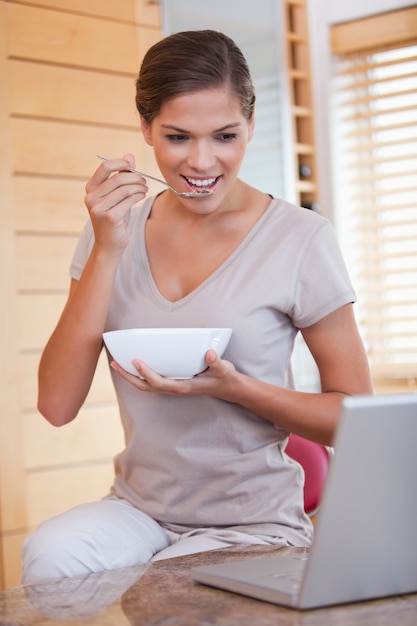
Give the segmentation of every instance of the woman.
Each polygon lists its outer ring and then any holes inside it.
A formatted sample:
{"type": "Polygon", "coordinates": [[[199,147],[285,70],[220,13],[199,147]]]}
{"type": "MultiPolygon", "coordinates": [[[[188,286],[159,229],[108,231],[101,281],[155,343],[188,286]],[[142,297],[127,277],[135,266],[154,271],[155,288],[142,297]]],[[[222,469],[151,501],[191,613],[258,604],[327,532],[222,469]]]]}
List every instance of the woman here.
{"type": "Polygon", "coordinates": [[[43,578],[75,576],[238,543],[310,546],[313,527],[304,512],[301,470],[284,453],[289,431],[325,444],[331,444],[342,399],[347,395],[372,392],[368,366],[351,307],[355,297],[330,224],[317,214],[273,198],[239,180],[238,173],[254,128],[255,97],[248,67],[242,53],[228,37],[213,31],[193,31],[170,36],[153,46],[145,56],[138,79],[136,100],[144,140],[152,147],[162,175],[176,190],[189,191],[208,186],[213,195],[191,199],[177,197],[169,190],[148,199],[145,179],[133,171],[136,162],[131,154],[102,163],[87,184],[85,202],[91,217],[77,248],[71,268],[72,282],[67,304],[42,357],[39,372],[39,409],[52,424],[60,427],[75,418],[88,393],[102,345],[103,331],[131,327],[231,326],[234,334],[222,359],[211,349],[206,354],[207,371],[187,381],[164,380],[140,360],[134,363],[142,379],[125,372],[116,362],[111,364],[127,445],[115,462],[116,475],[111,494],[99,502],[82,505],[44,523],[26,540],[23,552],[23,583],[35,582],[43,578]],[[295,337],[300,330],[317,364],[321,381],[321,393],[304,393],[291,389],[290,359],[295,337]]]}

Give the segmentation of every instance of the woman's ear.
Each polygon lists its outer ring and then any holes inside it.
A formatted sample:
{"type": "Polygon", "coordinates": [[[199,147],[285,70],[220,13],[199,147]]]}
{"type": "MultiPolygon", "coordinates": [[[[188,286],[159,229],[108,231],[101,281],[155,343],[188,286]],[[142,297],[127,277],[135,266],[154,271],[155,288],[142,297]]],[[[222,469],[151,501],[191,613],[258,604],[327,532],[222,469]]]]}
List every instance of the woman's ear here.
{"type": "Polygon", "coordinates": [[[141,115],[140,120],[142,134],[147,144],[151,146],[153,145],[151,131],[151,125],[147,123],[143,117],[141,115]]]}

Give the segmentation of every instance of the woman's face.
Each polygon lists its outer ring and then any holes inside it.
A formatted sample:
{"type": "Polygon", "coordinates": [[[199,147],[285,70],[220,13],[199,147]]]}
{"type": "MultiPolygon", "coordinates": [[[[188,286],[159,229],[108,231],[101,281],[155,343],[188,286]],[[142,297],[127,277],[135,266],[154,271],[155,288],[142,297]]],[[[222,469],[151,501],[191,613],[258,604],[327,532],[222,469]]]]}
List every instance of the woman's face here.
{"type": "Polygon", "coordinates": [[[178,96],[166,102],[149,126],[142,120],[142,132],[147,143],[153,147],[156,159],[161,172],[167,182],[179,191],[191,191],[203,187],[211,190],[213,195],[205,198],[181,199],[181,203],[192,211],[202,212],[211,211],[220,205],[225,197],[232,189],[238,175],[248,142],[252,138],[254,124],[252,120],[248,121],[242,114],[238,98],[227,88],[214,88],[178,96]]]}

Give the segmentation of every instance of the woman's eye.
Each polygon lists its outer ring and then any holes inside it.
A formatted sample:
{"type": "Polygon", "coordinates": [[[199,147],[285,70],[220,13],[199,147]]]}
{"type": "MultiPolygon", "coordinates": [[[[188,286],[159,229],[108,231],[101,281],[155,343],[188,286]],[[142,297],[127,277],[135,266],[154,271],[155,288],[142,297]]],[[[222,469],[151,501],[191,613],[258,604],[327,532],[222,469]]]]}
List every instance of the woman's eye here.
{"type": "MultiPolygon", "coordinates": [[[[165,136],[169,142],[176,143],[184,142],[188,140],[190,136],[183,134],[170,134],[165,136]]],[[[237,135],[236,133],[222,133],[215,136],[215,140],[221,142],[230,142],[236,139],[237,135]]]]}
{"type": "Polygon", "coordinates": [[[228,142],[232,141],[236,139],[237,135],[236,133],[222,133],[224,134],[217,135],[216,138],[219,141],[224,142],[228,142]]]}
{"type": "Polygon", "coordinates": [[[176,142],[181,142],[187,140],[188,137],[185,135],[175,134],[171,134],[173,135],[167,135],[167,139],[171,142],[175,143],[176,142]]]}

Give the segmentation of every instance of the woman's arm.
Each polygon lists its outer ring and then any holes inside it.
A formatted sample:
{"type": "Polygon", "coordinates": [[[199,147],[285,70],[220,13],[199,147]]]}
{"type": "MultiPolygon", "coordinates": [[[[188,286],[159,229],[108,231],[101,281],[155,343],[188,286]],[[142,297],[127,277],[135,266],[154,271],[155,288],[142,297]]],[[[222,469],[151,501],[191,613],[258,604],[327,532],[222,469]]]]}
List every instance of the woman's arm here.
{"type": "Polygon", "coordinates": [[[141,390],[179,395],[211,395],[229,402],[237,403],[263,418],[291,432],[326,445],[332,444],[342,400],[345,396],[372,393],[372,386],[367,357],[355,322],[352,305],[348,304],[328,315],[317,323],[301,331],[318,367],[321,383],[321,393],[309,393],[287,389],[257,380],[238,372],[230,362],[220,359],[212,349],[206,355],[208,371],[188,381],[173,381],[162,378],[140,361],[134,363],[145,381],[129,374],[117,365],[112,364],[120,374],[141,390]]]}
{"type": "Polygon", "coordinates": [[[241,404],[271,422],[299,435],[326,445],[332,445],[342,401],[345,396],[374,393],[367,358],[355,321],[352,304],[344,306],[302,331],[303,336],[318,367],[321,385],[321,393],[309,393],[280,388],[245,377],[246,381],[239,377],[236,390],[240,389],[241,404]]]}
{"type": "Polygon", "coordinates": [[[101,263],[92,252],[80,281],[72,281],[68,299],[57,326],[45,348],[40,361],[38,376],[38,409],[50,423],[56,426],[64,425],[75,418],[87,395],[93,378],[102,345],[102,337],[109,298],[113,282],[108,266],[104,267],[105,262],[101,263]],[[97,278],[102,273],[102,279],[97,278]]]}
{"type": "Polygon", "coordinates": [[[105,162],[99,167],[87,185],[85,201],[93,224],[95,242],[79,281],[72,281],[68,299],[57,326],[46,346],[40,362],[39,375],[38,408],[47,420],[57,426],[65,424],[75,418],[89,391],[102,345],[102,334],[104,329],[115,277],[120,257],[127,244],[126,220],[133,205],[145,196],[147,189],[139,175],[124,170],[133,166],[129,161],[120,159],[105,162]]]}

